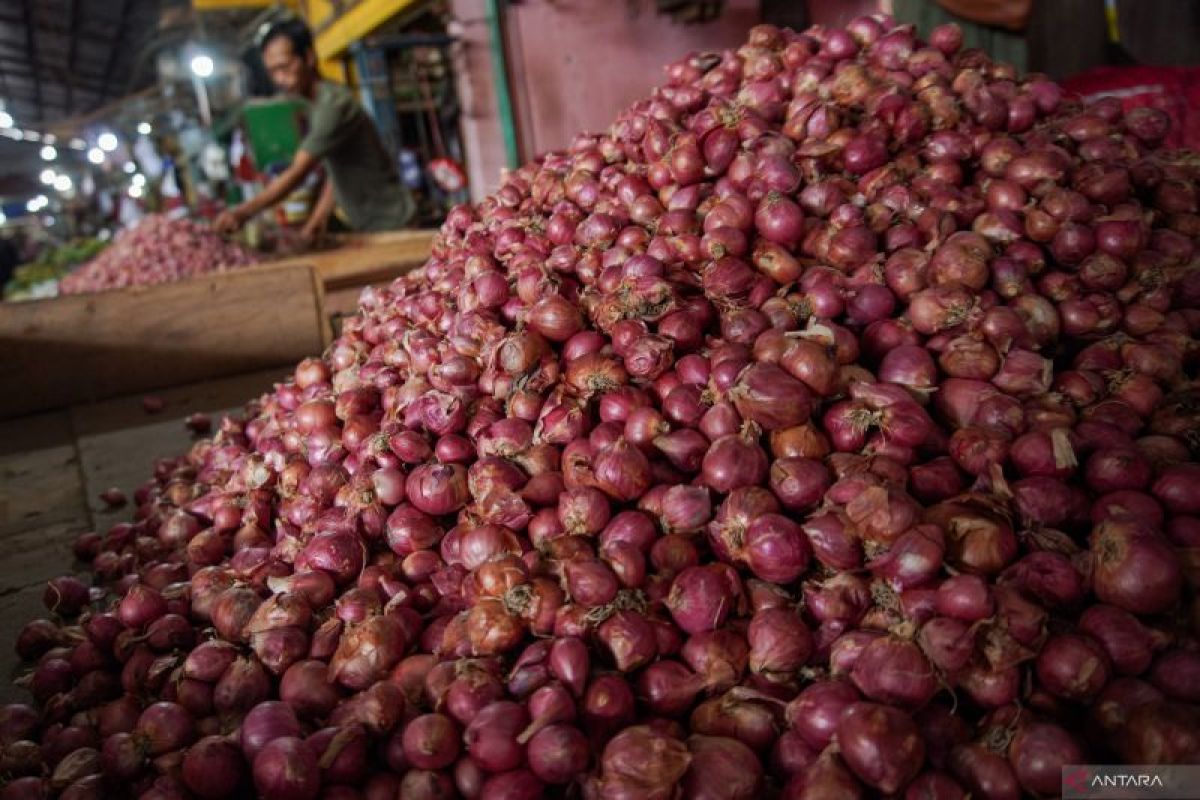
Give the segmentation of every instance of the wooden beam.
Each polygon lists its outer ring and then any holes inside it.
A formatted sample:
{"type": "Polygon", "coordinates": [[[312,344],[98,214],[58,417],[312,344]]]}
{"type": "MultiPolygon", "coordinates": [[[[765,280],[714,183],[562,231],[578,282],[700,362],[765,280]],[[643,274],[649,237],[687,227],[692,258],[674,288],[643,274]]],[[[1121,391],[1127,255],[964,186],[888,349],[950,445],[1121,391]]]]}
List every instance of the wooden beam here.
{"type": "Polygon", "coordinates": [[[33,73],[36,106],[34,118],[40,122],[43,118],[42,105],[42,91],[40,75],[36,67],[38,60],[36,39],[30,3],[32,0],[23,0],[22,7],[25,29],[26,44],[28,57],[33,73]]]}
{"type": "Polygon", "coordinates": [[[315,32],[315,49],[319,59],[326,60],[341,56],[351,44],[369,35],[381,25],[414,5],[418,0],[360,0],[320,26],[315,32]]]}
{"type": "MultiPolygon", "coordinates": [[[[192,8],[197,11],[215,11],[266,8],[276,4],[276,0],[192,0],[192,8]]],[[[284,5],[292,5],[290,2],[284,5]]]]}

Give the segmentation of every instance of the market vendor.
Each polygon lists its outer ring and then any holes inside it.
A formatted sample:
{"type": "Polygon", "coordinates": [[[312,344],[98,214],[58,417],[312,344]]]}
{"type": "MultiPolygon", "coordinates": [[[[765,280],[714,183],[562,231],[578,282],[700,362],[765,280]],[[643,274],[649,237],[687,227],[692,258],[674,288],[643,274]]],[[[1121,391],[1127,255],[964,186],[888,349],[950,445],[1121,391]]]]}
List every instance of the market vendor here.
{"type": "Polygon", "coordinates": [[[918,31],[927,32],[940,25],[948,23],[958,24],[963,33],[964,47],[983,49],[994,60],[1012,64],[1023,72],[1027,70],[1028,55],[1025,31],[1033,11],[1033,0],[891,0],[889,11],[900,22],[916,24],[918,31]]]}
{"type": "Polygon", "coordinates": [[[347,87],[319,79],[311,32],[300,19],[289,18],[271,25],[260,38],[259,44],[265,68],[277,89],[309,101],[308,129],[290,165],[253,198],[220,214],[214,224],[218,231],[234,232],[254,215],[284,200],[313,170],[323,163],[327,176],[320,196],[301,234],[309,242],[322,235],[336,203],[352,229],[359,231],[376,231],[403,228],[413,216],[414,204],[408,190],[401,184],[397,169],[370,119],[347,87]]]}

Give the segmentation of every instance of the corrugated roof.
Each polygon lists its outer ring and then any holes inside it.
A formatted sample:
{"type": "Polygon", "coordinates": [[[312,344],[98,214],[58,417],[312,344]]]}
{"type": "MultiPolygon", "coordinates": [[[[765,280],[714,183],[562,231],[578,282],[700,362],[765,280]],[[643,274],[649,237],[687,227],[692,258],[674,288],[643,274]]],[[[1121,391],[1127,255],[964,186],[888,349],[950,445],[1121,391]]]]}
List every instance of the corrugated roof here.
{"type": "Polygon", "coordinates": [[[164,2],[160,0],[0,0],[0,95],[18,125],[36,128],[95,109],[107,102],[154,81],[153,68],[141,68],[139,55],[153,38],[164,2]]]}

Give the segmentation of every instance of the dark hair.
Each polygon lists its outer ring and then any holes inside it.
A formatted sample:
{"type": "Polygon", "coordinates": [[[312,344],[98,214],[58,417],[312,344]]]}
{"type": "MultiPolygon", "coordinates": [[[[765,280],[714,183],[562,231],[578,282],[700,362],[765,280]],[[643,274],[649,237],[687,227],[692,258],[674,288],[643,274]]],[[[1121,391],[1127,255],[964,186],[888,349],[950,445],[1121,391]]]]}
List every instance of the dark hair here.
{"type": "Polygon", "coordinates": [[[260,50],[264,49],[269,42],[281,37],[286,38],[291,42],[294,52],[301,56],[313,51],[313,37],[309,28],[300,18],[290,17],[265,24],[260,31],[257,39],[257,43],[260,50]]]}

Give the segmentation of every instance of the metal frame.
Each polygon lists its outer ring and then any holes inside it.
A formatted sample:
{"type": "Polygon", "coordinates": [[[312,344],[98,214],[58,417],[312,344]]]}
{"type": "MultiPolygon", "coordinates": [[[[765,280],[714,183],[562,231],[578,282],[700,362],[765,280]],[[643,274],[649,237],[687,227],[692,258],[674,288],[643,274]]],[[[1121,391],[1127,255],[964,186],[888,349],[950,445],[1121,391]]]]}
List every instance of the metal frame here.
{"type": "Polygon", "coordinates": [[[324,61],[340,57],[349,50],[352,44],[365,38],[387,21],[417,4],[420,0],[359,0],[343,12],[324,23],[315,31],[314,44],[318,58],[324,61]]]}

